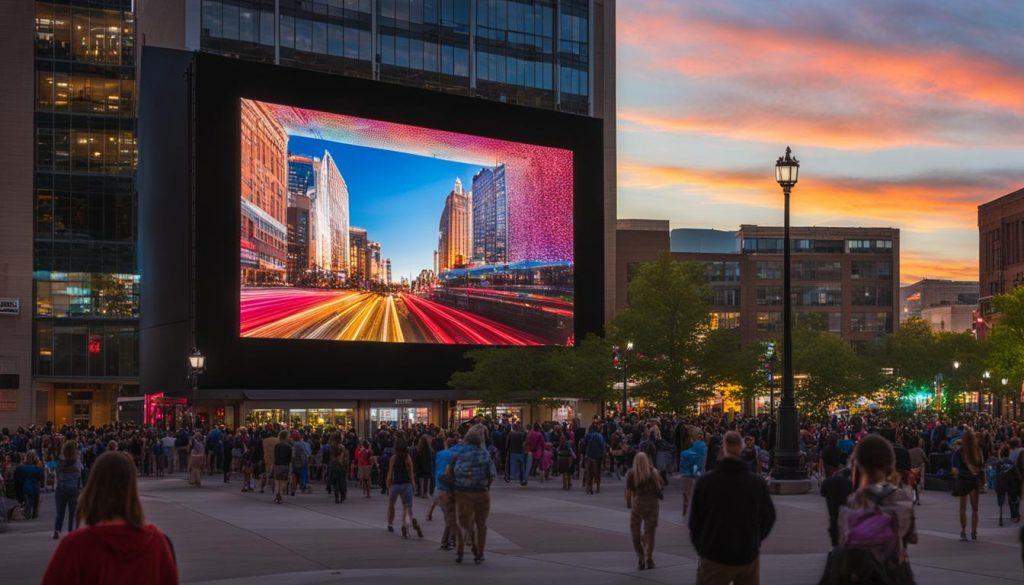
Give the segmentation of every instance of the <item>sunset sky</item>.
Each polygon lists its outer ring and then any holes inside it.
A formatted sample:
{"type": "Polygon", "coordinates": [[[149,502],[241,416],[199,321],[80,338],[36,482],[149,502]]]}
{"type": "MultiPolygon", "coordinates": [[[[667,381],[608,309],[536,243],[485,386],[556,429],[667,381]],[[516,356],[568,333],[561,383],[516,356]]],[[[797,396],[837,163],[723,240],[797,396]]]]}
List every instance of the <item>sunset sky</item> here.
{"type": "Polygon", "coordinates": [[[818,0],[690,2],[670,0],[618,0],[618,98],[619,218],[670,219],[673,227],[709,227],[734,230],[742,223],[782,225],[782,194],[774,179],[774,161],[789,144],[801,162],[800,181],[793,194],[793,225],[889,226],[901,229],[901,281],[908,284],[925,276],[977,280],[977,205],[1024,186],[1024,9],[1015,1],[823,2],[818,0]]]}

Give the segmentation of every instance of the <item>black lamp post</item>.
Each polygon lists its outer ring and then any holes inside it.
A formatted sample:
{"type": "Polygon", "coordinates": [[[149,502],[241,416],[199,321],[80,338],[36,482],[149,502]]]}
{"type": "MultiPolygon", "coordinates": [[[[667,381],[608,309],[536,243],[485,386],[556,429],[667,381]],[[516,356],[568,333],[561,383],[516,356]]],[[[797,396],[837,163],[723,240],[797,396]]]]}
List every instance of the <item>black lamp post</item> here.
{"type": "Polygon", "coordinates": [[[794,377],[792,355],[792,327],[791,266],[790,209],[790,197],[791,191],[798,181],[799,161],[791,155],[791,150],[788,146],[784,156],[778,159],[776,165],[776,179],[784,192],[784,239],[783,252],[784,256],[783,279],[783,346],[782,350],[783,366],[782,395],[778,410],[778,425],[773,478],[779,480],[806,479],[806,473],[800,468],[799,434],[799,417],[794,396],[794,377]]]}
{"type": "Polygon", "coordinates": [[[622,355],[623,384],[622,401],[622,420],[625,421],[628,413],[628,397],[627,382],[628,378],[627,365],[627,358],[628,354],[633,348],[633,341],[628,341],[625,347],[625,350],[622,355]]]}
{"type": "Polygon", "coordinates": [[[191,391],[191,417],[192,428],[196,427],[197,410],[196,408],[198,377],[205,369],[205,356],[196,348],[194,348],[188,357],[190,375],[191,391]]]}

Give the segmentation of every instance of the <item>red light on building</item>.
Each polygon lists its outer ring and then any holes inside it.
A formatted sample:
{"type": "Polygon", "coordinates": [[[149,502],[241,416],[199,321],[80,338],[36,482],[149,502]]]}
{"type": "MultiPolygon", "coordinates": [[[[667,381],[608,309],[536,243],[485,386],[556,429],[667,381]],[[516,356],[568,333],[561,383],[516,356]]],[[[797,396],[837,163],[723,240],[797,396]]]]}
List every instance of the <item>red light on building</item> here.
{"type": "Polygon", "coordinates": [[[102,343],[101,336],[97,335],[90,335],[88,343],[88,350],[90,354],[98,354],[102,352],[102,343]]]}

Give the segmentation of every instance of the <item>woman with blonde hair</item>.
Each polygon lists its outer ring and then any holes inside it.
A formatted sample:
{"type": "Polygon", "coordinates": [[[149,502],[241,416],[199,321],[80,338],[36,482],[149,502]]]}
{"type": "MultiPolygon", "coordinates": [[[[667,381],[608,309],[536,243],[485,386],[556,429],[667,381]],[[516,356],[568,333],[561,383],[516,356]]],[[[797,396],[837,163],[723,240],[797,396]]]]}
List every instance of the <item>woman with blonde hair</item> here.
{"type": "Polygon", "coordinates": [[[648,457],[644,452],[639,452],[634,457],[633,466],[627,473],[625,479],[625,502],[630,511],[630,528],[634,549],[637,554],[640,570],[656,568],[653,559],[653,551],[660,507],[660,501],[663,496],[663,483],[657,470],[652,466],[648,457]]]}
{"type": "Polygon", "coordinates": [[[959,498],[960,541],[967,541],[966,530],[966,523],[967,517],[966,506],[969,499],[971,506],[971,540],[977,540],[979,492],[983,475],[984,461],[977,437],[972,429],[966,428],[962,436],[959,449],[954,452],[951,459],[951,465],[955,478],[953,494],[959,498]]]}
{"type": "Polygon", "coordinates": [[[77,513],[78,521],[86,527],[67,534],[60,542],[48,565],[42,580],[42,585],[89,584],[178,585],[178,574],[170,542],[156,526],[145,522],[138,490],[137,471],[132,457],[124,452],[109,451],[99,456],[94,463],[86,485],[81,494],[77,513]]]}

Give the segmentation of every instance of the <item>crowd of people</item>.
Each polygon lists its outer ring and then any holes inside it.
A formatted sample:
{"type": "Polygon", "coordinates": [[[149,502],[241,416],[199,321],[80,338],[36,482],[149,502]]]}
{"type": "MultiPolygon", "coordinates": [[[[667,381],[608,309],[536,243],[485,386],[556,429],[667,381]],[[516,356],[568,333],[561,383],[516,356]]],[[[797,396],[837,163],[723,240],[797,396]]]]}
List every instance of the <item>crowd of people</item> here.
{"type": "MultiPolygon", "coordinates": [[[[423,498],[429,520],[438,510],[445,524],[440,548],[455,551],[455,561],[462,564],[467,544],[475,563],[484,563],[491,484],[500,480],[527,490],[531,482],[560,481],[562,490],[572,490],[578,480],[587,495],[600,494],[603,478],[621,478],[639,570],[654,568],[655,534],[667,482],[680,481],[683,513],[699,557],[698,583],[757,583],[759,545],[771,530],[775,515],[766,479],[772,470],[775,427],[768,416],[734,417],[717,414],[685,417],[650,413],[628,417],[525,424],[515,420],[479,417],[448,429],[435,425],[383,426],[362,437],[351,428],[286,428],[276,424],[170,430],[126,424],[80,429],[50,425],[0,431],[0,510],[7,519],[37,519],[43,493],[52,493],[56,514],[53,538],[84,523],[92,530],[97,528],[98,491],[111,480],[103,465],[131,467],[116,474],[121,479],[182,473],[196,489],[212,479],[226,483],[240,479],[241,492],[269,491],[278,505],[298,494],[322,490],[337,503],[346,502],[352,484],[361,498],[387,497],[386,528],[407,538],[424,536],[413,503],[423,498]]],[[[826,420],[803,422],[800,431],[801,464],[825,497],[829,516],[828,534],[834,547],[825,582],[843,582],[843,571],[900,575],[898,583],[913,583],[906,548],[917,540],[913,513],[923,486],[948,487],[959,500],[960,540],[977,540],[979,492],[995,489],[1001,510],[1008,503],[1010,522],[1019,522],[1024,458],[1020,457],[1024,425],[982,415],[971,415],[955,422],[922,415],[897,418],[873,410],[857,415],[836,414],[826,420]]],[[[141,511],[116,513],[120,527],[143,529],[141,511]]]]}

